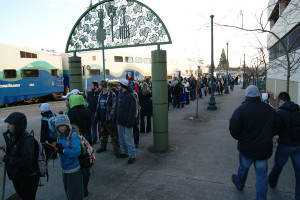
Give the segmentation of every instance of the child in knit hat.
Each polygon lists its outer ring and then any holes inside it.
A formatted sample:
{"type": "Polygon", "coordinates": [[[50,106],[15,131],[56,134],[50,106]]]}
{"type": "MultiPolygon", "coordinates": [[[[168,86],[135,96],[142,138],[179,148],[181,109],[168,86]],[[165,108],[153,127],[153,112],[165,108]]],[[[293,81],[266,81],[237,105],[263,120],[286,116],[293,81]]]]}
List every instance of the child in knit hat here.
{"type": "Polygon", "coordinates": [[[81,153],[81,145],[79,136],[76,131],[76,130],[71,127],[70,121],[67,115],[61,114],[56,117],[55,124],[56,128],[58,131],[58,138],[56,147],[56,151],[59,153],[60,161],[62,169],[64,187],[66,195],[67,195],[67,199],[83,199],[83,177],[80,169],[80,165],[78,157],[81,153]]]}

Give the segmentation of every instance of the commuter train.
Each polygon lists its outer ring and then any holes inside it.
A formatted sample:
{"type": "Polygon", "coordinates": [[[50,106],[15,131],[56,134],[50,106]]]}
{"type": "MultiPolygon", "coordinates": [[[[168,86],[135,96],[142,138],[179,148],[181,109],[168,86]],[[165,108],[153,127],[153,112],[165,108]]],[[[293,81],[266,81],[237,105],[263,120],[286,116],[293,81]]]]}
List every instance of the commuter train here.
{"type": "MultiPolygon", "coordinates": [[[[69,82],[69,71],[68,58],[72,55],[64,53],[55,53],[42,50],[36,50],[28,48],[13,46],[4,44],[0,44],[0,106],[20,101],[29,102],[37,102],[42,98],[47,98],[51,97],[58,100],[70,87],[69,82]]],[[[105,53],[105,69],[106,75],[105,79],[109,81],[114,81],[131,76],[136,80],[142,80],[146,78],[151,78],[151,54],[144,54],[128,53],[129,51],[106,50],[105,53]]],[[[83,68],[83,81],[84,87],[89,92],[91,82],[96,81],[100,82],[103,78],[103,68],[102,51],[97,51],[86,53],[78,53],[77,56],[80,56],[83,68]]],[[[167,66],[168,79],[171,79],[181,73],[178,61],[175,59],[168,59],[167,66]]]]}

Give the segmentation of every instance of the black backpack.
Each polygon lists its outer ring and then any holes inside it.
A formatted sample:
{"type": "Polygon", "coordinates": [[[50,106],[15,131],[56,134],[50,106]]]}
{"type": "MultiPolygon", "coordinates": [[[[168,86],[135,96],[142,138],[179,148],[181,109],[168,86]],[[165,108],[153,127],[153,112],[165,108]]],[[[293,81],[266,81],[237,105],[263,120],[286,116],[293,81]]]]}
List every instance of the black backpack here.
{"type": "Polygon", "coordinates": [[[290,122],[289,126],[289,130],[288,130],[290,138],[295,141],[300,141],[300,108],[299,108],[296,110],[291,111],[291,110],[284,108],[290,112],[290,118],[289,122],[290,122]]]}

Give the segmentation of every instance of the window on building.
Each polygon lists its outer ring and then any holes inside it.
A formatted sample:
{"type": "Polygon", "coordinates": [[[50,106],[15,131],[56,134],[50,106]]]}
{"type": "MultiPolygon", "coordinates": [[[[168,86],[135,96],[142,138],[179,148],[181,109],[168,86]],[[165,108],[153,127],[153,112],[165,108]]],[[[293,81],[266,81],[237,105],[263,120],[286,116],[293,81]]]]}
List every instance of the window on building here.
{"type": "Polygon", "coordinates": [[[3,76],[5,79],[10,78],[17,78],[17,74],[16,70],[12,69],[13,70],[4,70],[3,72],[3,76]]]}
{"type": "Polygon", "coordinates": [[[172,76],[167,76],[167,80],[172,80],[172,76]]]}
{"type": "Polygon", "coordinates": [[[125,62],[128,63],[133,63],[133,57],[125,57],[125,62]]]}
{"type": "Polygon", "coordinates": [[[188,70],[186,70],[186,74],[188,74],[188,70]]]}
{"type": "Polygon", "coordinates": [[[51,77],[59,77],[59,69],[51,69],[51,77]]]}
{"type": "Polygon", "coordinates": [[[23,58],[37,58],[37,54],[28,52],[20,51],[20,57],[23,58]]]}
{"type": "Polygon", "coordinates": [[[90,69],[89,72],[90,76],[100,76],[100,70],[98,69],[90,69]]]}
{"type": "Polygon", "coordinates": [[[135,63],[142,63],[142,58],[140,57],[135,57],[135,63]]]}
{"type": "Polygon", "coordinates": [[[151,64],[151,59],[149,58],[144,58],[144,63],[147,64],[151,64]]]}
{"type": "Polygon", "coordinates": [[[106,75],[110,75],[110,70],[108,69],[106,69],[105,72],[106,75]]]}
{"type": "Polygon", "coordinates": [[[121,56],[114,56],[114,61],[117,62],[123,62],[123,57],[121,56]]]}
{"type": "Polygon", "coordinates": [[[39,70],[37,69],[23,69],[21,72],[22,78],[35,78],[39,77],[39,70]]]}

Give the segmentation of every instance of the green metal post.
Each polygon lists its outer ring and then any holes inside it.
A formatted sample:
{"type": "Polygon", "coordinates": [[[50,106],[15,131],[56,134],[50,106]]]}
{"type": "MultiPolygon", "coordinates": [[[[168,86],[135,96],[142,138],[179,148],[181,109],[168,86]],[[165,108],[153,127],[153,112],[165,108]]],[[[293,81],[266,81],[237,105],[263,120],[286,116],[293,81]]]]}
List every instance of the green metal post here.
{"type": "Polygon", "coordinates": [[[81,57],[77,57],[76,54],[76,52],[73,53],[75,54],[71,57],[69,57],[69,74],[70,90],[75,89],[79,89],[77,90],[83,91],[83,87],[82,72],[81,61],[81,57]]]}
{"type": "Polygon", "coordinates": [[[226,66],[226,77],[225,88],[225,92],[223,93],[228,94],[229,94],[228,83],[228,71],[229,67],[228,56],[228,42],[226,42],[227,46],[227,51],[226,66]]]}
{"type": "Polygon", "coordinates": [[[213,81],[214,83],[214,74],[213,76],[214,68],[214,64],[213,47],[213,21],[214,15],[209,16],[211,17],[211,81],[210,79],[211,83],[211,95],[208,107],[206,108],[209,110],[217,110],[216,102],[215,102],[213,86],[214,86],[213,81]]]}
{"type": "Polygon", "coordinates": [[[165,50],[160,50],[158,45],[158,50],[151,51],[152,65],[152,91],[153,113],[153,123],[154,143],[153,148],[154,146],[154,151],[158,152],[162,152],[167,151],[169,147],[168,130],[168,102],[167,79],[167,55],[165,50]]]}
{"type": "Polygon", "coordinates": [[[245,74],[245,53],[244,56],[244,60],[243,73],[243,85],[242,89],[246,89],[246,82],[245,77],[246,79],[245,74]]]}

